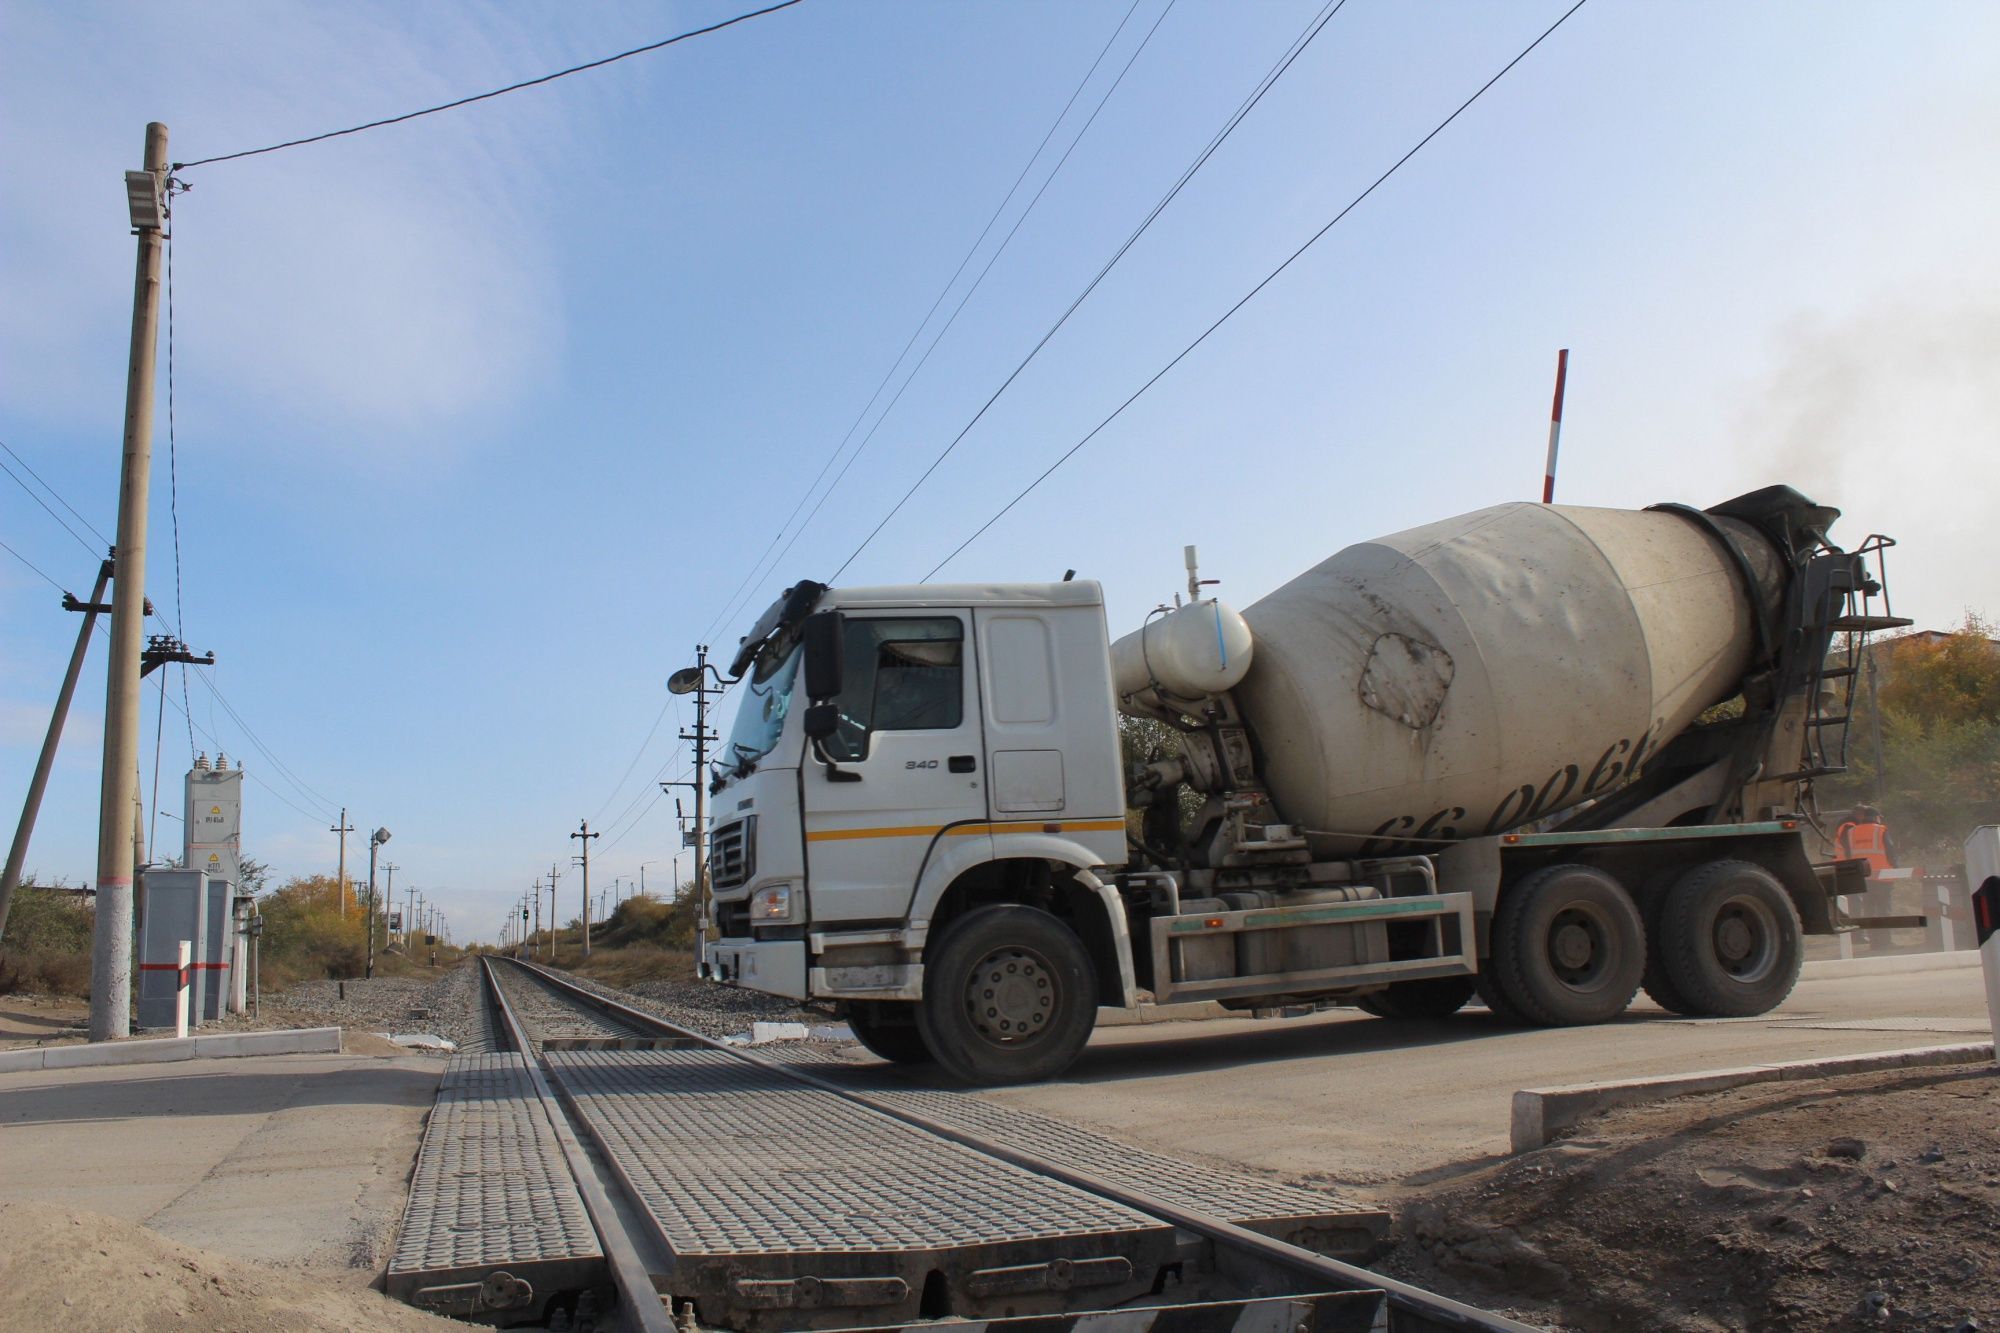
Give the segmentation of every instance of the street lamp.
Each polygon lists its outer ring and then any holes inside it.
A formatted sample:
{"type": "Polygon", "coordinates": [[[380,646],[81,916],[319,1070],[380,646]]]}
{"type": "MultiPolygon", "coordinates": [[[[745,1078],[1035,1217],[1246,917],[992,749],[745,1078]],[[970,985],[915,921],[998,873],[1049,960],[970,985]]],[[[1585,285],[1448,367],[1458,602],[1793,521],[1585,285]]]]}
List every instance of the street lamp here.
{"type": "Polygon", "coordinates": [[[367,957],[365,976],[372,979],[375,944],[376,888],[375,881],[378,849],[392,837],[387,827],[378,827],[369,837],[369,887],[367,957]]]}
{"type": "Polygon", "coordinates": [[[659,864],[659,858],[651,861],[642,862],[639,867],[640,888],[639,892],[641,897],[646,896],[647,892],[645,880],[645,871],[647,866],[659,864]]]}

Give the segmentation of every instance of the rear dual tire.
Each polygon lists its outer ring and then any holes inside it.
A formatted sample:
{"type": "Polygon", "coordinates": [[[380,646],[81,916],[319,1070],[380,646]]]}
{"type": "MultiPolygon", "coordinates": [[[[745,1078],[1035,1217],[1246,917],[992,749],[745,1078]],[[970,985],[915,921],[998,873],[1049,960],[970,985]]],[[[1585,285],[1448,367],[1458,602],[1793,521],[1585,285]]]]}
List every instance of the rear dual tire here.
{"type": "Polygon", "coordinates": [[[1712,1017],[1750,1017],[1770,1011],[1791,994],[1803,963],[1803,931],[1797,910],[1781,883],[1767,869],[1741,860],[1721,860],[1693,867],[1677,880],[1659,906],[1654,963],[1674,1004],[1655,992],[1654,998],[1675,1012],[1712,1017]]]}
{"type": "Polygon", "coordinates": [[[1569,1026],[1607,1022],[1624,1011],[1638,989],[1646,963],[1645,927],[1638,909],[1625,889],[1609,875],[1590,867],[1565,863],[1535,871],[1505,891],[1493,921],[1490,953],[1480,989],[1497,1016],[1541,1026],[1569,1026]]]}

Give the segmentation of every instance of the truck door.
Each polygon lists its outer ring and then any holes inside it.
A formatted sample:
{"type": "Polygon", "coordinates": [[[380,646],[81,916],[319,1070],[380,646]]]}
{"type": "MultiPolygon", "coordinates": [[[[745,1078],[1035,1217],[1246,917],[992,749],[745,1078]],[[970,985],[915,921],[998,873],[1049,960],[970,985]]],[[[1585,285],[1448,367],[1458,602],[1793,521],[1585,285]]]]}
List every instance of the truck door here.
{"type": "Polygon", "coordinates": [[[821,746],[840,771],[833,774],[809,752],[801,770],[808,886],[815,923],[896,918],[904,912],[927,856],[936,840],[975,837],[990,843],[978,690],[968,612],[926,610],[919,612],[845,612],[840,727],[821,746]]]}

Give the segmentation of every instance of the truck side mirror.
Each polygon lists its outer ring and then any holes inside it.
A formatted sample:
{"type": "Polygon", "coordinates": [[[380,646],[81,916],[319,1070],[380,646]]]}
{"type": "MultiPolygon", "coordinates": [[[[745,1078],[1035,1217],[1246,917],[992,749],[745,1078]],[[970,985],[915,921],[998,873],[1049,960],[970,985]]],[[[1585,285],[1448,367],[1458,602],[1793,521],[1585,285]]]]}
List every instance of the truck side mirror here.
{"type": "MultiPolygon", "coordinates": [[[[804,623],[802,633],[806,692],[809,699],[816,701],[834,699],[841,693],[843,660],[843,618],[838,611],[829,611],[810,616],[804,623]]],[[[831,733],[816,733],[810,730],[812,725],[810,711],[806,723],[809,735],[820,736],[831,733]]]]}
{"type": "Polygon", "coordinates": [[[815,741],[823,741],[832,736],[838,728],[840,717],[839,704],[831,702],[820,702],[812,705],[805,710],[802,721],[805,736],[815,741]]]}

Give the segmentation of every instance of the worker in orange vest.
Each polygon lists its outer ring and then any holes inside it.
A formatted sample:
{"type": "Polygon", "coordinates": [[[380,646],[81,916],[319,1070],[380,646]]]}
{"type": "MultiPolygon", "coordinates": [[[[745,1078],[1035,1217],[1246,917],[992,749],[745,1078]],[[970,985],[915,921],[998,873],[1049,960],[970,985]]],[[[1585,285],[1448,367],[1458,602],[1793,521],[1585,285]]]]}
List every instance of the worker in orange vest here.
{"type": "Polygon", "coordinates": [[[1867,804],[1855,808],[1848,820],[1836,829],[1835,839],[1841,859],[1864,859],[1868,862],[1870,878],[1885,870],[1893,868],[1895,863],[1893,842],[1878,810],[1867,804]]]}

